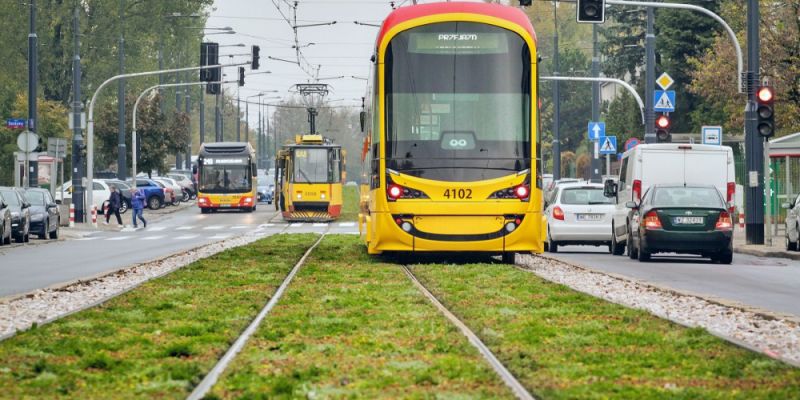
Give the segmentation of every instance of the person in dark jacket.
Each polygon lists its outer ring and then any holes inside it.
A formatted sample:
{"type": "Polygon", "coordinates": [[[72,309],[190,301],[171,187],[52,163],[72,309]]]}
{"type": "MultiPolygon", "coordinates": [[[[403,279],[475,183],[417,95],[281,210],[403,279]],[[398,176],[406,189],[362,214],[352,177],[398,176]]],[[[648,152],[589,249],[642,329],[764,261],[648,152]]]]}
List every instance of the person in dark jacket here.
{"type": "Polygon", "coordinates": [[[114,185],[111,185],[110,188],[111,192],[110,196],[108,200],[108,210],[106,216],[105,224],[108,225],[112,212],[116,217],[117,221],[120,228],[124,226],[119,212],[122,202],[122,198],[120,193],[114,185]]]}
{"type": "Polygon", "coordinates": [[[131,190],[131,204],[133,211],[132,215],[134,228],[138,228],[137,222],[137,218],[142,221],[144,228],[146,228],[147,224],[146,220],[143,217],[143,211],[146,201],[146,197],[142,191],[133,187],[129,190],[131,190]]]}

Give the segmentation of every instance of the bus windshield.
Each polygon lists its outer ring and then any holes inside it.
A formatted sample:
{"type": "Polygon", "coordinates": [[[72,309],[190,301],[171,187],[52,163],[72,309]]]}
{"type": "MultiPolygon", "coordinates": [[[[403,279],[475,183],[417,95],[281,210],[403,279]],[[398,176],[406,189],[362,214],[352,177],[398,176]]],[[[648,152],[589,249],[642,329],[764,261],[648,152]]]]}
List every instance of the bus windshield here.
{"type": "Polygon", "coordinates": [[[252,190],[252,179],[249,159],[245,157],[210,157],[202,159],[200,174],[199,191],[206,193],[244,193],[252,190]]]}
{"type": "Polygon", "coordinates": [[[293,182],[298,183],[333,183],[340,181],[339,148],[305,148],[301,147],[294,149],[293,168],[293,182]]]}
{"type": "Polygon", "coordinates": [[[453,181],[474,181],[494,178],[531,168],[531,53],[525,41],[517,34],[499,27],[468,22],[448,22],[425,25],[402,32],[391,40],[386,52],[386,115],[387,121],[386,156],[387,168],[424,178],[453,181]]]}

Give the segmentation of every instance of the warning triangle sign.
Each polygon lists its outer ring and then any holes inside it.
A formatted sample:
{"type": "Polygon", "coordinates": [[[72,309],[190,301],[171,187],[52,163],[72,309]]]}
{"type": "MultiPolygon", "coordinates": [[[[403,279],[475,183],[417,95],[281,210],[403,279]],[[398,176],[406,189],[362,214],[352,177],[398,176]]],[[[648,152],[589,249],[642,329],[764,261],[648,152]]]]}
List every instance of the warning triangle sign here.
{"type": "Polygon", "coordinates": [[[600,149],[601,152],[616,152],[616,149],[610,138],[611,137],[606,137],[600,149]]]}
{"type": "Polygon", "coordinates": [[[662,93],[662,94],[658,100],[654,107],[656,109],[675,109],[674,105],[670,99],[667,92],[666,91],[662,93]]]}

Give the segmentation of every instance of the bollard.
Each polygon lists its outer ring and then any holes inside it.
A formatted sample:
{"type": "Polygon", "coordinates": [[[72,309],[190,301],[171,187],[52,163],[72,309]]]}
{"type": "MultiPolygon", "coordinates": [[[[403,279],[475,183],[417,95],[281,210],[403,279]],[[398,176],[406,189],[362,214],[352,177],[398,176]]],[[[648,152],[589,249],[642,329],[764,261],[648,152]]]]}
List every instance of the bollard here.
{"type": "Polygon", "coordinates": [[[743,213],[740,213],[739,216],[739,224],[740,228],[745,228],[745,218],[743,213]]]}
{"type": "Polygon", "coordinates": [[[69,227],[74,227],[75,223],[75,208],[74,204],[70,204],[69,211],[69,227]]]}
{"type": "Polygon", "coordinates": [[[97,228],[97,209],[96,205],[93,205],[91,210],[92,220],[93,227],[97,228]]]}

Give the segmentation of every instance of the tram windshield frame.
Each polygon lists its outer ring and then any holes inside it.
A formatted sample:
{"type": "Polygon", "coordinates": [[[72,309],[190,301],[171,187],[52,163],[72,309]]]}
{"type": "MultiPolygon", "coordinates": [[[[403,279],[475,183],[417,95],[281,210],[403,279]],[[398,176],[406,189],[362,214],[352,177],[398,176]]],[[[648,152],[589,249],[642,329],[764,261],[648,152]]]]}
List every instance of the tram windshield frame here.
{"type": "Polygon", "coordinates": [[[338,147],[308,147],[298,146],[293,149],[292,166],[292,183],[308,184],[329,183],[336,183],[341,181],[341,149],[338,147]]]}
{"type": "Polygon", "coordinates": [[[416,27],[402,32],[392,38],[386,50],[385,65],[386,168],[428,179],[465,182],[492,179],[531,168],[532,116],[532,97],[531,50],[524,39],[516,33],[497,26],[472,22],[443,22],[416,27]]]}

